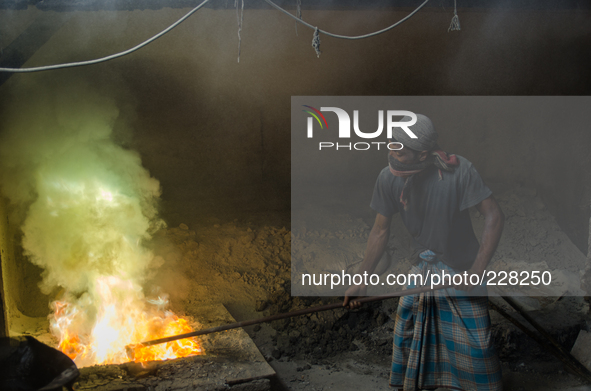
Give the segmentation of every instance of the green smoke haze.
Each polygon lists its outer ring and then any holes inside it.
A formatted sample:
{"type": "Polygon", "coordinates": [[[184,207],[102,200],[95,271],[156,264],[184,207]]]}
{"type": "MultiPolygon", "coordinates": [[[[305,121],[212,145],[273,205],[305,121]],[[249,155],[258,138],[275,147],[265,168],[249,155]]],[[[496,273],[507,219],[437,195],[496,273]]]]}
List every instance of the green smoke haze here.
{"type": "Polygon", "coordinates": [[[113,130],[119,114],[115,100],[93,89],[89,84],[82,81],[59,82],[50,78],[46,85],[25,81],[11,91],[12,100],[5,105],[0,123],[0,184],[2,193],[22,215],[23,249],[29,260],[44,269],[41,290],[46,294],[59,286],[71,293],[93,292],[96,279],[102,276],[115,276],[141,283],[152,256],[141,244],[164,223],[158,218],[156,206],[160,193],[159,183],[142,167],[139,154],[121,147],[112,141],[113,130]]]}

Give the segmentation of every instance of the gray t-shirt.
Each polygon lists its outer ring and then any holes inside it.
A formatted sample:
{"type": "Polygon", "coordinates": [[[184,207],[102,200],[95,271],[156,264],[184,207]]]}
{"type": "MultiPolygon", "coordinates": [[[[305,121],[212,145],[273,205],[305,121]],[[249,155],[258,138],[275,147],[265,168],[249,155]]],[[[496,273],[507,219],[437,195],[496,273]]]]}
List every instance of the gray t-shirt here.
{"type": "Polygon", "coordinates": [[[392,175],[386,166],[378,176],[370,207],[384,216],[390,217],[399,212],[404,224],[414,239],[418,250],[428,249],[436,253],[439,259],[449,266],[459,271],[468,270],[474,261],[479,248],[479,243],[473,231],[468,208],[477,205],[492,194],[470,161],[458,155],[459,164],[453,172],[441,171],[441,179],[438,169],[434,166],[416,175],[411,185],[404,192],[408,191],[407,210],[405,210],[399,198],[406,179],[392,175]]]}

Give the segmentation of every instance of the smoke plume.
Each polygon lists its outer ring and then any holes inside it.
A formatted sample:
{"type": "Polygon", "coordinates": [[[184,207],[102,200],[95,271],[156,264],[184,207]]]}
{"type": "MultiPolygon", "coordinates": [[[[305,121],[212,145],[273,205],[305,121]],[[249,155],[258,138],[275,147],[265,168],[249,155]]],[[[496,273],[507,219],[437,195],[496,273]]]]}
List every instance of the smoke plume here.
{"type": "Polygon", "coordinates": [[[159,184],[141,164],[139,154],[116,145],[111,139],[113,128],[119,112],[112,100],[92,91],[88,85],[79,82],[57,90],[52,90],[51,96],[30,91],[20,91],[27,99],[14,99],[2,120],[3,133],[0,142],[0,175],[3,193],[14,205],[27,210],[23,226],[23,249],[31,261],[44,269],[41,291],[48,293],[57,286],[79,293],[88,290],[98,276],[111,274],[140,281],[152,255],[142,247],[142,241],[150,237],[150,233],[161,224],[157,217],[156,203],[160,193],[159,184]]]}
{"type": "Polygon", "coordinates": [[[49,82],[49,86],[39,86],[32,83],[21,85],[8,104],[4,105],[1,121],[0,150],[0,184],[3,195],[8,198],[12,206],[22,212],[23,251],[29,260],[43,269],[41,291],[48,294],[58,287],[62,288],[69,303],[77,302],[74,306],[56,309],[64,313],[70,311],[81,333],[92,333],[95,322],[104,322],[103,314],[105,303],[109,301],[129,302],[141,312],[143,295],[140,287],[153,255],[143,245],[153,232],[165,224],[158,218],[156,205],[160,194],[159,182],[142,166],[139,154],[113,142],[113,130],[116,123],[120,126],[119,111],[113,99],[93,89],[89,84],[78,80],[74,83],[49,82]]]}

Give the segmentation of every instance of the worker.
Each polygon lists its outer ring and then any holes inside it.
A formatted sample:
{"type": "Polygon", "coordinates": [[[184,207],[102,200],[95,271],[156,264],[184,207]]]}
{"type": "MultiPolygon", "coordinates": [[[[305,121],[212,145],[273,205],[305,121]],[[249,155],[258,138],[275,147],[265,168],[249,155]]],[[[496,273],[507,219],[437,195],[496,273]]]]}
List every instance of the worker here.
{"type": "MultiPolygon", "coordinates": [[[[482,276],[498,245],[504,224],[504,214],[471,162],[461,156],[448,154],[440,149],[437,143],[438,136],[430,119],[417,113],[417,122],[408,128],[418,137],[413,139],[401,128],[394,128],[391,143],[399,143],[388,152],[388,166],[381,171],[376,182],[370,206],[378,213],[369,236],[365,255],[358,272],[371,274],[380,260],[388,242],[392,218],[397,212],[412,237],[417,256],[411,273],[420,273],[426,278],[435,274],[442,275],[482,276]],[[480,244],[474,233],[469,212],[469,207],[475,207],[484,217],[484,228],[480,244]]],[[[390,386],[403,391],[444,388],[469,391],[497,391],[503,389],[500,365],[493,343],[485,282],[474,278],[453,279],[454,288],[401,297],[396,314],[390,386]]],[[[345,294],[344,307],[357,308],[361,305],[355,298],[366,295],[367,286],[362,284],[349,287],[345,294]]]]}

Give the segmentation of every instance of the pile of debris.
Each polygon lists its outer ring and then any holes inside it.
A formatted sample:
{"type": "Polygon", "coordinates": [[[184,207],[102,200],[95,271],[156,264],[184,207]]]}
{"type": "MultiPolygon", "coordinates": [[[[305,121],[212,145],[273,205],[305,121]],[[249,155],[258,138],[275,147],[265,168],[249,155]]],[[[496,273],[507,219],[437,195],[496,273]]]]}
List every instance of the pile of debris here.
{"type": "MultiPolygon", "coordinates": [[[[297,359],[318,359],[332,357],[345,351],[354,351],[359,349],[359,343],[374,348],[385,354],[391,354],[391,345],[389,341],[394,323],[392,317],[384,310],[384,306],[379,303],[369,303],[357,310],[349,310],[345,308],[315,313],[281,320],[273,321],[270,326],[277,332],[272,335],[273,348],[271,355],[276,359],[283,357],[297,359]],[[375,340],[369,335],[378,329],[386,332],[386,336],[375,340]]],[[[290,297],[288,289],[271,295],[268,301],[268,308],[262,313],[267,316],[317,306],[333,303],[341,303],[342,299],[330,298],[290,297]]],[[[391,298],[391,306],[390,311],[394,311],[396,300],[391,298]]],[[[285,288],[289,288],[288,282],[285,288]]]]}

